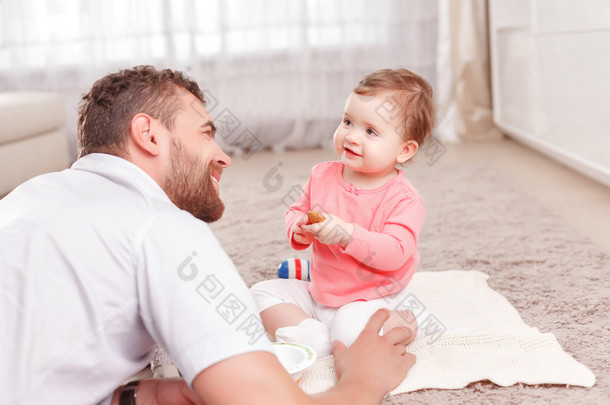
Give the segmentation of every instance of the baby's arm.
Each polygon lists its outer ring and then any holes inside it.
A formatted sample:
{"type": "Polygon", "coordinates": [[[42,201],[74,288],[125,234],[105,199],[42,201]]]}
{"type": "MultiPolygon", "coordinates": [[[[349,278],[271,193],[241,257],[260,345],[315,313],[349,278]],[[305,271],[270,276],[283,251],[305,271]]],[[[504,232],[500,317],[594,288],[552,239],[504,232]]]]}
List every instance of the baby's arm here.
{"type": "Polygon", "coordinates": [[[313,241],[313,237],[310,232],[305,230],[302,226],[308,224],[306,213],[310,210],[310,199],[309,199],[311,183],[311,177],[310,177],[304,187],[300,198],[291,205],[285,215],[285,221],[287,236],[293,248],[297,250],[302,250],[307,248],[313,241]]]}
{"type": "Polygon", "coordinates": [[[397,269],[403,265],[416,251],[416,240],[414,235],[408,227],[393,224],[387,226],[380,232],[372,232],[367,230],[359,225],[355,225],[352,237],[344,252],[367,266],[379,271],[392,271],[397,269]]]}
{"type": "Polygon", "coordinates": [[[417,197],[410,197],[399,200],[389,214],[379,232],[372,232],[356,224],[350,242],[345,249],[345,253],[366,265],[379,271],[392,271],[397,269],[416,254],[417,239],[422,227],[425,216],[425,210],[422,200],[417,197]]]}
{"type": "Polygon", "coordinates": [[[392,271],[397,269],[401,266],[412,256],[416,249],[416,240],[409,228],[396,224],[386,225],[381,232],[372,232],[356,224],[349,223],[334,215],[325,213],[326,221],[301,227],[310,232],[311,238],[328,245],[338,244],[343,248],[345,253],[366,265],[380,271],[392,271]]]}
{"type": "Polygon", "coordinates": [[[421,199],[404,201],[396,206],[379,232],[370,231],[359,225],[348,222],[336,215],[326,213],[322,213],[326,219],[322,222],[301,227],[310,232],[313,237],[321,243],[329,245],[338,244],[343,248],[345,253],[366,265],[380,271],[392,271],[401,267],[416,251],[417,234],[418,234],[425,215],[421,199]]]}

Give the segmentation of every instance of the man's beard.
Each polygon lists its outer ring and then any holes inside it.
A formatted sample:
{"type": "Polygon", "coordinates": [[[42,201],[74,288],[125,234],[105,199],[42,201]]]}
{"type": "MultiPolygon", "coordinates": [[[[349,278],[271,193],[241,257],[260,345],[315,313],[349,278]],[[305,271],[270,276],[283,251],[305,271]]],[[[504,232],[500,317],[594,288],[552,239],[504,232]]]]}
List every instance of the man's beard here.
{"type": "Polygon", "coordinates": [[[175,139],[171,139],[170,160],[170,173],[166,176],[164,190],[172,202],[178,207],[187,211],[200,220],[207,222],[213,222],[219,219],[224,211],[224,206],[215,188],[211,175],[213,171],[221,174],[223,168],[212,160],[206,169],[203,169],[203,164],[197,156],[191,153],[184,148],[181,142],[175,139]]]}

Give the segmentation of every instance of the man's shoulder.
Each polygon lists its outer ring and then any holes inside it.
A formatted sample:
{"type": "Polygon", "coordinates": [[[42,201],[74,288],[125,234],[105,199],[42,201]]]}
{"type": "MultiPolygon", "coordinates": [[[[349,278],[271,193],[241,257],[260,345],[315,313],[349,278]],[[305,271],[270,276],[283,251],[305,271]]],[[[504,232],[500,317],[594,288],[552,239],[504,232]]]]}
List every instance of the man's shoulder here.
{"type": "Polygon", "coordinates": [[[173,245],[185,242],[210,242],[217,243],[217,239],[206,222],[198,219],[188,212],[180,209],[173,205],[169,204],[158,204],[147,216],[147,225],[142,229],[143,233],[142,238],[165,240],[173,245]]]}

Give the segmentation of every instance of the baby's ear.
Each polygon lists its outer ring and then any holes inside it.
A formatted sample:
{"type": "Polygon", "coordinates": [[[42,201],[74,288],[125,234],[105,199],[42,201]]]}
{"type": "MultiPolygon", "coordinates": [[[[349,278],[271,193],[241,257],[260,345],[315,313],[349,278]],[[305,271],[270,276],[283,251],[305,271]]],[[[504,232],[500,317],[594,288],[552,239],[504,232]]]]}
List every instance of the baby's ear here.
{"type": "Polygon", "coordinates": [[[406,162],[412,158],[415,154],[419,146],[415,140],[410,140],[403,143],[401,152],[396,159],[397,163],[401,164],[406,162]]]}

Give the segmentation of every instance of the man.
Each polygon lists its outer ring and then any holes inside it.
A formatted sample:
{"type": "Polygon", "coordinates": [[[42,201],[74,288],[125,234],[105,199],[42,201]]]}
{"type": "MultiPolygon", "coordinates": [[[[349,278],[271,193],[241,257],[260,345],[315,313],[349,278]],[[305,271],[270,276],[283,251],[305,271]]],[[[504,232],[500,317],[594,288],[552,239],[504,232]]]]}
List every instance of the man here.
{"type": "Polygon", "coordinates": [[[221,173],[232,162],[214,140],[215,128],[198,85],[177,72],[142,66],[108,75],[95,83],[80,105],[78,125],[79,159],[69,170],[40,176],[22,184],[0,202],[0,322],[0,373],[1,403],[82,404],[86,403],[187,404],[376,404],[403,379],[414,360],[401,343],[409,335],[405,327],[378,336],[388,312],[376,312],[356,343],[348,351],[339,343],[334,348],[338,382],[334,389],[312,399],[300,390],[275,357],[246,286],[206,223],[219,219],[225,209],[218,195],[221,173]],[[156,343],[166,348],[185,380],[145,380],[136,386],[114,388],[147,365],[156,343]]]}

